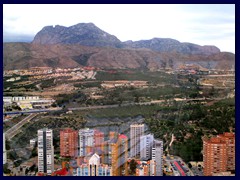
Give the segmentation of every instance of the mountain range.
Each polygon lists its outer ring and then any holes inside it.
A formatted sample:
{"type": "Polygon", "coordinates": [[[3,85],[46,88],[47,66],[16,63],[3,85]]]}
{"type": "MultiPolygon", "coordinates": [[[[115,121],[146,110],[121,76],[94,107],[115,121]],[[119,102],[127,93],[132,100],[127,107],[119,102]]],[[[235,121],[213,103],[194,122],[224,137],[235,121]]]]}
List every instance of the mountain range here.
{"type": "Polygon", "coordinates": [[[176,68],[182,64],[196,64],[202,67],[210,69],[231,69],[235,64],[235,54],[226,52],[221,52],[220,49],[215,46],[202,46],[191,43],[182,43],[176,40],[168,38],[154,38],[149,40],[131,41],[121,42],[117,37],[102,30],[92,23],[80,23],[69,27],[59,26],[47,26],[38,32],[31,43],[3,43],[3,51],[4,69],[24,69],[32,67],[53,67],[70,68],[82,66],[91,66],[103,68],[122,68],[145,69],[151,69],[155,70],[161,68],[176,68]]]}

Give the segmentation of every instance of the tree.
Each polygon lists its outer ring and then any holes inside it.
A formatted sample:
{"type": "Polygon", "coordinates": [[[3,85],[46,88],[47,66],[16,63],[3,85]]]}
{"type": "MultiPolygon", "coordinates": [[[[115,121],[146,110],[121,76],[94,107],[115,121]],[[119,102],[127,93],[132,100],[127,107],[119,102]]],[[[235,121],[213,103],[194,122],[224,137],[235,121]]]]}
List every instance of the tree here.
{"type": "Polygon", "coordinates": [[[26,168],[25,173],[27,175],[29,171],[29,168],[26,168]]]}
{"type": "Polygon", "coordinates": [[[37,152],[37,147],[35,146],[32,151],[31,157],[36,157],[38,155],[37,152]]]}
{"type": "Polygon", "coordinates": [[[211,96],[215,96],[214,95],[216,92],[214,87],[213,85],[209,92],[210,97],[211,96]]]}
{"type": "Polygon", "coordinates": [[[8,164],[7,163],[3,165],[3,172],[6,174],[10,174],[11,170],[8,169],[8,164]]]}
{"type": "Polygon", "coordinates": [[[134,95],[135,99],[134,101],[137,103],[139,103],[139,96],[140,95],[136,94],[134,95]]]}
{"type": "Polygon", "coordinates": [[[137,165],[137,162],[133,159],[131,160],[129,166],[130,164],[130,173],[131,175],[135,174],[137,165]]]}
{"type": "Polygon", "coordinates": [[[192,166],[191,163],[188,163],[188,166],[191,170],[192,166]]]}
{"type": "Polygon", "coordinates": [[[57,105],[58,104],[54,103],[53,102],[52,107],[57,107],[57,105]]]}
{"type": "Polygon", "coordinates": [[[169,67],[173,69],[174,64],[173,66],[173,60],[171,59],[169,59],[168,64],[169,62],[169,67]]]}
{"type": "Polygon", "coordinates": [[[10,150],[11,149],[10,142],[7,138],[5,141],[6,150],[10,150]]]}
{"type": "Polygon", "coordinates": [[[166,67],[166,62],[162,61],[161,62],[161,66],[164,70],[166,67]]]}
{"type": "Polygon", "coordinates": [[[36,166],[36,164],[34,164],[28,169],[32,172],[35,170],[36,166]]]}

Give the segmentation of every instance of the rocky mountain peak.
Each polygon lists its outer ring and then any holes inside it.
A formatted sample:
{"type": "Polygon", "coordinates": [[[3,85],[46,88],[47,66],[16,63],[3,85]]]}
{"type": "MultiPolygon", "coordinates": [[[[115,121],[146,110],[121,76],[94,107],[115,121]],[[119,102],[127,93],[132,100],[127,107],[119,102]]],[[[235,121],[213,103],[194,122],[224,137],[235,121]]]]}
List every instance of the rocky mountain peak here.
{"type": "Polygon", "coordinates": [[[59,26],[61,25],[51,26],[47,26],[43,28],[40,32],[38,32],[34,39],[32,43],[35,44],[79,44],[89,46],[93,46],[120,47],[121,45],[121,41],[116,38],[115,36],[111,35],[104,31],[99,28],[92,23],[80,23],[69,27],[59,26]]]}
{"type": "Polygon", "coordinates": [[[44,27],[41,31],[37,33],[32,43],[35,44],[78,44],[87,46],[102,47],[124,48],[127,49],[148,49],[154,51],[160,52],[189,54],[190,55],[210,55],[215,54],[221,52],[218,48],[214,46],[201,46],[196,44],[190,43],[182,43],[177,40],[169,38],[158,38],[156,37],[149,40],[145,40],[133,41],[130,40],[125,42],[121,42],[118,38],[102,30],[92,23],[79,23],[72,26],[67,27],[59,25],[53,26],[48,26],[44,27]]]}

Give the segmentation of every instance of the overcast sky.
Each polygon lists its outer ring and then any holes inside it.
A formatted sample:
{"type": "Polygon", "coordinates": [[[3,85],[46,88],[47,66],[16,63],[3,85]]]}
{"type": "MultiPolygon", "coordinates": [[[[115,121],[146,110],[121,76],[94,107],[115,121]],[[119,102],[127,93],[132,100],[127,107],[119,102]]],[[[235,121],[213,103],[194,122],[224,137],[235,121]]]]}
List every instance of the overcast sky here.
{"type": "Polygon", "coordinates": [[[57,25],[70,26],[79,23],[85,23],[92,22],[101,29],[115,36],[122,41],[133,40],[133,41],[147,39],[151,39],[155,37],[164,38],[172,38],[182,42],[189,42],[201,45],[215,45],[222,51],[226,51],[235,53],[235,5],[227,4],[218,5],[214,4],[198,5],[169,5],[165,4],[141,5],[131,4],[123,5],[102,5],[104,4],[92,5],[81,4],[69,5],[64,4],[62,5],[51,4],[43,5],[32,5],[20,4],[16,5],[8,4],[3,4],[3,41],[32,41],[34,36],[39,31],[45,26],[50,25],[57,25]]]}

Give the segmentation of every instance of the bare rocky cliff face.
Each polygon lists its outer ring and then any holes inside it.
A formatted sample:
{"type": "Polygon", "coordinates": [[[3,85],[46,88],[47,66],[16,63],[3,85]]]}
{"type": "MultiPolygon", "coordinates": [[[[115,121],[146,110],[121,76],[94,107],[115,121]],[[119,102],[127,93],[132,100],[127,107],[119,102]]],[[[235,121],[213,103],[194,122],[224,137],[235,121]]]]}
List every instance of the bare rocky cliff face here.
{"type": "Polygon", "coordinates": [[[200,54],[209,55],[221,52],[217,47],[213,46],[202,46],[190,43],[182,43],[176,40],[168,38],[154,38],[149,40],[131,41],[122,42],[116,37],[100,29],[92,23],[81,23],[68,27],[60,26],[58,25],[54,27],[52,26],[48,26],[44,27],[41,31],[37,33],[32,43],[35,44],[79,44],[87,46],[102,47],[109,47],[120,48],[149,49],[154,51],[163,52],[174,52],[186,54],[200,54]]]}
{"type": "Polygon", "coordinates": [[[190,43],[182,43],[176,40],[168,38],[154,38],[150,40],[144,40],[138,41],[132,42],[134,41],[129,41],[122,43],[128,48],[145,48],[150,49],[154,51],[163,52],[175,52],[185,54],[201,54],[208,55],[215,54],[220,52],[220,49],[214,46],[202,46],[190,43]]]}
{"type": "Polygon", "coordinates": [[[36,34],[32,43],[35,44],[79,44],[88,46],[113,47],[121,47],[121,41],[114,36],[107,33],[107,32],[103,31],[96,26],[92,23],[79,23],[79,24],[68,27],[60,26],[58,25],[54,27],[52,26],[48,26],[44,27],[41,31],[36,34]]]}
{"type": "Polygon", "coordinates": [[[156,70],[160,68],[177,68],[180,64],[190,63],[196,64],[205,68],[211,69],[215,68],[220,69],[231,69],[235,64],[235,55],[231,53],[221,52],[216,46],[202,46],[190,43],[182,43],[176,40],[168,38],[154,38],[150,40],[130,41],[122,42],[114,36],[100,29],[92,23],[81,23],[69,27],[59,26],[46,26],[36,35],[32,43],[3,43],[3,61],[4,69],[23,69],[40,66],[49,67],[71,68],[85,66],[91,66],[103,68],[122,68],[147,69],[156,70]]]}

